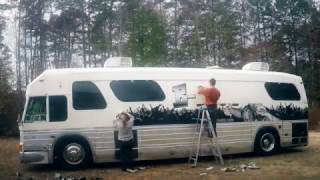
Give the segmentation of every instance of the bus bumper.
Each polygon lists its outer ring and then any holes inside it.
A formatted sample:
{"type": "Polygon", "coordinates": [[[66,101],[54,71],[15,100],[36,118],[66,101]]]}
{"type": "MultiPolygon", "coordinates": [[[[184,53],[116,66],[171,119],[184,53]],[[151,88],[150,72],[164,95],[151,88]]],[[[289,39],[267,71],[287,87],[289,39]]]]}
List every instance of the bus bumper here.
{"type": "Polygon", "coordinates": [[[49,163],[48,152],[44,152],[38,151],[40,152],[20,152],[19,157],[21,163],[30,164],[47,164],[49,163]]]}

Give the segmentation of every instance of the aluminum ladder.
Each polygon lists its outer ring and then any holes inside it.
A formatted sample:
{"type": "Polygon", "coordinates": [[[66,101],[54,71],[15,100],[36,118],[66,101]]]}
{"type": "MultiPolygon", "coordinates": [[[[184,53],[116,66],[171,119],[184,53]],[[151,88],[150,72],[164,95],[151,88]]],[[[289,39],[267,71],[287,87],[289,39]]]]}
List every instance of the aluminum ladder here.
{"type": "Polygon", "coordinates": [[[210,140],[210,149],[217,162],[219,160],[221,165],[224,165],[224,161],[222,156],[220,147],[217,134],[213,126],[208,109],[206,109],[208,108],[204,106],[199,108],[198,115],[195,131],[195,134],[193,140],[192,145],[189,156],[189,164],[192,163],[192,167],[196,167],[198,161],[200,149],[201,147],[201,143],[203,136],[204,129],[207,128],[208,132],[208,136],[210,140]]]}

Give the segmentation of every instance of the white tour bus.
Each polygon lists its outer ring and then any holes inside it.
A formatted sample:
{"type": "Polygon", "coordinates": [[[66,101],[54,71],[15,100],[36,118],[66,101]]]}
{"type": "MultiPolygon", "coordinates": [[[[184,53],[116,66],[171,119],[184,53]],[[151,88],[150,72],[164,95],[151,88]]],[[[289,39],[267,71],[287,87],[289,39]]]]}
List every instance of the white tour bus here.
{"type": "MultiPolygon", "coordinates": [[[[117,114],[123,111],[127,112],[134,116],[134,152],[136,160],[146,160],[188,157],[195,131],[195,124],[198,111],[195,98],[198,86],[208,86],[208,79],[216,78],[216,86],[221,92],[217,113],[217,131],[221,148],[223,154],[250,152],[254,151],[266,155],[274,153],[281,147],[306,146],[308,143],[308,120],[307,113],[308,103],[302,79],[298,76],[276,72],[259,71],[258,66],[247,66],[240,70],[231,70],[208,68],[146,68],[124,67],[77,69],[65,69],[47,70],[29,84],[27,88],[25,109],[20,124],[20,158],[22,163],[37,164],[44,164],[57,163],[65,167],[79,167],[91,162],[96,163],[118,161],[118,148],[117,133],[113,127],[113,122],[117,114]]],[[[203,143],[200,152],[202,156],[210,154],[208,143],[203,143]]]]}

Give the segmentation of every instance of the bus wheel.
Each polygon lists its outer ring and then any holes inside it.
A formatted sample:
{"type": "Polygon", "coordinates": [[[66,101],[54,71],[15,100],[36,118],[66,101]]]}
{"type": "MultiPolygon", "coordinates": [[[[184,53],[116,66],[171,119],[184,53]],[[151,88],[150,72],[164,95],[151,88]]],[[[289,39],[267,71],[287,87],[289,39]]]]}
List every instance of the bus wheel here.
{"type": "Polygon", "coordinates": [[[65,169],[72,169],[85,167],[90,161],[90,152],[89,148],[86,143],[82,142],[78,140],[68,140],[63,142],[62,142],[57,150],[57,165],[65,169]]]}
{"type": "Polygon", "coordinates": [[[275,153],[279,150],[279,137],[276,131],[277,130],[269,129],[266,129],[262,130],[257,134],[255,142],[255,152],[256,152],[262,155],[271,155],[275,153]]]}

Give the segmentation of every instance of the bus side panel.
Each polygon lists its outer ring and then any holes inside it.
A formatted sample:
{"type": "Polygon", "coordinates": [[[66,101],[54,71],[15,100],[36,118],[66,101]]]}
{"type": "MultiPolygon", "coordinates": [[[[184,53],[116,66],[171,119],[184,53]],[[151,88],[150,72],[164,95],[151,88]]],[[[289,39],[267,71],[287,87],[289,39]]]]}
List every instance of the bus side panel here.
{"type": "Polygon", "coordinates": [[[217,125],[217,129],[219,141],[221,148],[223,154],[228,154],[241,153],[250,152],[252,149],[252,135],[251,130],[252,132],[252,126],[251,122],[244,122],[240,123],[218,123],[217,125]]]}
{"type": "MultiPolygon", "coordinates": [[[[175,157],[186,157],[191,147],[195,132],[195,125],[196,119],[192,119],[189,115],[196,111],[196,101],[194,98],[197,93],[197,87],[200,85],[207,86],[207,81],[168,81],[168,88],[164,89],[166,96],[165,108],[167,108],[176,115],[179,114],[182,118],[180,124],[169,119],[163,119],[168,124],[159,124],[155,121],[152,125],[143,125],[138,128],[139,155],[139,159],[159,159],[175,157]]],[[[230,119],[226,119],[217,124],[217,129],[219,138],[223,153],[228,154],[234,153],[249,152],[252,150],[252,122],[227,122],[233,120],[230,115],[230,119]]],[[[210,155],[211,153],[209,146],[209,139],[205,137],[201,150],[201,155],[210,155]]],[[[228,96],[228,94],[224,94],[224,96],[228,96]]]]}
{"type": "Polygon", "coordinates": [[[181,125],[165,125],[143,126],[139,127],[139,134],[138,138],[139,146],[138,144],[139,150],[139,160],[158,159],[176,158],[183,157],[187,157],[191,146],[194,135],[195,126],[190,124],[191,125],[181,125]]]}

